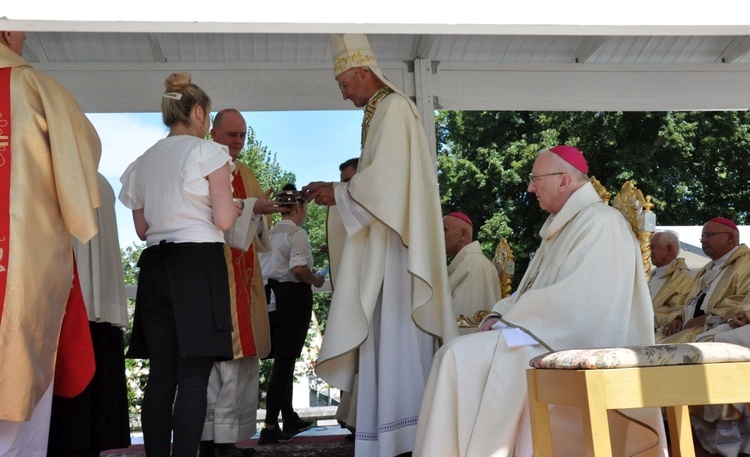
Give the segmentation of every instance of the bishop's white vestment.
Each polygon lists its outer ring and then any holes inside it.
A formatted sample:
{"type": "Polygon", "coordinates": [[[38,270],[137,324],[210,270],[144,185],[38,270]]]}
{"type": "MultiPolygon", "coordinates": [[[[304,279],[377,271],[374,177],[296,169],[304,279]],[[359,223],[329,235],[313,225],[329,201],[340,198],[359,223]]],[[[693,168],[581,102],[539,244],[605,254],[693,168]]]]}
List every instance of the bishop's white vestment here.
{"type": "Polygon", "coordinates": [[[335,184],[336,204],[346,231],[345,239],[328,240],[332,243],[344,241],[341,249],[329,246],[332,252],[341,252],[340,262],[332,260],[332,269],[335,273],[334,292],[316,371],[324,380],[345,391],[351,391],[355,373],[359,372],[355,455],[391,457],[412,450],[421,399],[437,341],[447,341],[457,335],[457,323],[452,311],[445,262],[445,249],[435,163],[429,152],[424,132],[413,104],[403,95],[384,88],[373,97],[365,110],[363,125],[363,149],[357,173],[348,184],[335,184]]]}
{"type": "MultiPolygon", "coordinates": [[[[549,217],[540,231],[542,241],[515,294],[497,303],[492,312],[509,324],[523,329],[546,344],[511,347],[504,337],[513,330],[494,330],[462,336],[447,344],[436,355],[421,410],[414,455],[425,457],[472,457],[531,456],[530,425],[528,418],[526,372],[532,357],[554,350],[632,345],[653,343],[653,312],[638,245],[627,223],[620,213],[604,204],[590,184],[586,183],[571,196],[558,214],[549,217]]],[[[655,433],[610,414],[610,425],[618,432],[613,439],[618,447],[617,455],[631,455],[637,450],[653,447],[639,456],[666,456],[661,415],[658,410],[642,410],[637,417],[655,429],[655,433]]],[[[557,455],[568,457],[586,454],[579,447],[583,441],[577,410],[553,405],[551,409],[554,448],[557,455]]]]}

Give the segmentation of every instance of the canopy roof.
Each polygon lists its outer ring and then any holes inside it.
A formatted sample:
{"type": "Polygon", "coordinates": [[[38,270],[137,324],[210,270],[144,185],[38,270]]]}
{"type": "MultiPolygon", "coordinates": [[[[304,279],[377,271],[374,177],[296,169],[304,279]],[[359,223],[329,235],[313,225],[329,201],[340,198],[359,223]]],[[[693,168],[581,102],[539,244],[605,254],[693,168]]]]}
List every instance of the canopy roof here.
{"type": "Polygon", "coordinates": [[[457,2],[452,7],[412,6],[390,0],[378,3],[366,14],[366,22],[352,23],[355,5],[327,0],[297,6],[284,2],[200,3],[201,8],[190,8],[189,2],[163,4],[137,0],[106,11],[92,10],[89,3],[79,9],[67,2],[42,8],[33,2],[16,1],[2,13],[12,18],[0,22],[0,29],[29,31],[23,56],[38,69],[47,72],[71,89],[87,112],[157,112],[164,79],[172,71],[187,71],[213,97],[215,109],[230,106],[246,111],[352,109],[351,103],[343,101],[334,82],[328,38],[329,33],[367,33],[378,61],[387,76],[414,98],[426,116],[435,109],[504,110],[693,110],[746,109],[750,103],[750,2],[725,1],[672,3],[635,0],[621,6],[612,2],[604,12],[600,2],[507,2],[494,4],[472,0],[457,2]]]}

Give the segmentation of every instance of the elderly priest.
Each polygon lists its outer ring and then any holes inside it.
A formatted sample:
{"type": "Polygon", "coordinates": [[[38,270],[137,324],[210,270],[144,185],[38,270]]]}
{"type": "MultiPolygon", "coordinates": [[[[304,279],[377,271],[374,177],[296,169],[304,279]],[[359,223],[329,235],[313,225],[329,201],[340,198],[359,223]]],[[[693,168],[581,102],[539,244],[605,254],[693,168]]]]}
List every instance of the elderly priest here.
{"type": "MultiPolygon", "coordinates": [[[[581,152],[573,147],[562,145],[540,151],[534,164],[527,191],[535,194],[541,208],[551,214],[540,230],[542,241],[514,295],[498,302],[475,334],[463,336],[448,343],[436,354],[421,407],[414,456],[532,456],[525,373],[530,358],[553,350],[645,344],[653,343],[653,313],[639,248],[627,223],[620,213],[604,204],[588,180],[588,166],[581,152]]],[[[662,421],[658,409],[625,413],[638,418],[638,423],[610,413],[617,455],[666,456],[662,421]]],[[[579,410],[554,405],[551,409],[553,445],[557,455],[581,455],[583,439],[579,410]]]]}

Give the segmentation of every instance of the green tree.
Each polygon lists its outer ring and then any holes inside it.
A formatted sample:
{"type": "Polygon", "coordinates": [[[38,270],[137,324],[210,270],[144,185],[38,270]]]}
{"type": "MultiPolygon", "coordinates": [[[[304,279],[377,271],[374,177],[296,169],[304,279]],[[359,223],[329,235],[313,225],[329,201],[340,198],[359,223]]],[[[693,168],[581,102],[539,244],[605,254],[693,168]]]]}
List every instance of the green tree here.
{"type": "Polygon", "coordinates": [[[732,218],[739,223],[747,223],[750,194],[747,184],[750,168],[746,158],[750,150],[750,115],[746,112],[477,112],[455,111],[442,113],[437,117],[439,181],[444,211],[462,210],[474,219],[478,238],[488,256],[501,237],[508,237],[516,255],[517,272],[514,278],[516,284],[525,270],[529,256],[538,244],[537,232],[547,215],[539,209],[534,197],[526,192],[528,178],[537,150],[563,143],[577,146],[586,155],[591,175],[595,176],[615,195],[626,180],[634,180],[644,194],[652,196],[658,223],[662,225],[698,225],[719,214],[732,218]]]}
{"type": "MultiPolygon", "coordinates": [[[[129,414],[132,428],[140,428],[140,417],[142,401],[145,387],[149,371],[149,365],[148,360],[125,358],[125,365],[129,414]]],[[[146,245],[133,243],[134,244],[121,250],[121,257],[123,266],[125,285],[137,285],[139,269],[137,263],[141,253],[146,245]]],[[[129,348],[132,329],[132,320],[134,308],[134,299],[128,299],[128,307],[129,325],[125,332],[125,352],[129,348]]]]}
{"type": "Polygon", "coordinates": [[[255,133],[252,127],[248,127],[246,146],[239,153],[238,160],[249,167],[255,174],[261,186],[264,191],[272,187],[277,191],[281,189],[285,184],[295,182],[296,178],[293,173],[283,170],[277,161],[276,154],[272,152],[256,138],[255,133]]]}

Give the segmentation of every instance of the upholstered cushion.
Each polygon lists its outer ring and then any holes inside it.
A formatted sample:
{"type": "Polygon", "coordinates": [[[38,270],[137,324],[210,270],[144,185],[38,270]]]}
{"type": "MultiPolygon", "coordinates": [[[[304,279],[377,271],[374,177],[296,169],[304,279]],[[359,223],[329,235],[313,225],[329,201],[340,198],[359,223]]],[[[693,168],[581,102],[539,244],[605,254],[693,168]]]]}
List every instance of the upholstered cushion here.
{"type": "Polygon", "coordinates": [[[530,360],[529,365],[535,368],[556,369],[599,369],[658,366],[689,364],[733,362],[743,362],[750,361],[750,349],[745,347],[727,343],[707,342],[699,343],[662,344],[611,348],[583,349],[574,349],[557,351],[538,356],[530,360]]]}

